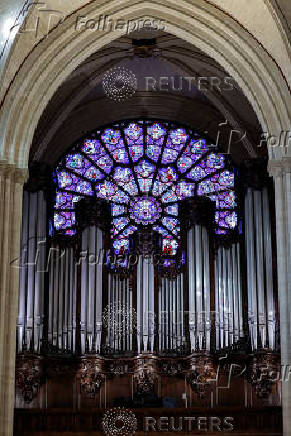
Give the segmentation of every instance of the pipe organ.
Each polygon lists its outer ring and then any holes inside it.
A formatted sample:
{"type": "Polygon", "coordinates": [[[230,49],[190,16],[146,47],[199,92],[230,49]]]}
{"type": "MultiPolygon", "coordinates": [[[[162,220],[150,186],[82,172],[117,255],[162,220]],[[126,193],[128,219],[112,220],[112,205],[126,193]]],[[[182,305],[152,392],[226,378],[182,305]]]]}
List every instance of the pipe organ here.
{"type": "MultiPolygon", "coordinates": [[[[245,355],[257,352],[253,371],[256,373],[262,350],[271,358],[273,366],[278,348],[276,333],[278,328],[273,267],[273,251],[269,194],[267,188],[259,189],[247,188],[245,196],[243,221],[244,235],[236,234],[217,245],[206,214],[199,215],[200,211],[190,203],[184,222],[182,218],[181,247],[184,261],[170,270],[152,261],[151,253],[155,251],[160,237],[153,231],[150,235],[142,231],[138,240],[132,239],[136,262],[129,263],[126,257],[117,266],[108,262],[112,254],[109,249],[110,229],[105,224],[103,203],[83,205],[77,213],[78,232],[71,242],[48,236],[48,218],[46,197],[43,191],[33,192],[25,191],[22,230],[22,252],[20,261],[19,308],[17,327],[18,355],[22,358],[32,353],[39,358],[50,359],[55,355],[82,361],[82,392],[90,392],[91,397],[105,389],[98,401],[104,405],[109,399],[104,382],[111,384],[112,374],[125,374],[129,370],[131,395],[154,389],[161,393],[163,377],[184,375],[182,392],[191,392],[191,402],[194,395],[206,395],[207,385],[202,388],[196,380],[214,378],[215,354],[234,352],[243,344],[245,355]],[[138,367],[138,376],[134,371],[138,367]]],[[[268,387],[260,385],[253,376],[256,392],[269,392],[268,387]]]]}
{"type": "MultiPolygon", "coordinates": [[[[245,198],[245,251],[247,296],[243,298],[242,250],[240,241],[214,247],[209,235],[209,228],[191,221],[186,232],[187,259],[184,268],[172,276],[165,274],[154,265],[147,251],[138,253],[136,265],[120,273],[109,270],[106,265],[106,255],[104,245],[104,228],[96,224],[83,224],[79,244],[66,245],[64,241],[56,241],[47,239],[47,209],[44,191],[24,192],[24,208],[22,228],[22,247],[20,263],[19,310],[17,327],[18,353],[29,351],[40,354],[43,343],[57,350],[76,353],[79,333],[80,354],[101,354],[104,347],[110,353],[135,352],[168,352],[179,349],[188,349],[191,353],[224,349],[233,346],[249,334],[252,350],[267,348],[271,350],[276,350],[277,313],[274,291],[270,207],[267,187],[260,191],[248,187],[245,198]],[[248,332],[244,323],[246,317],[248,321],[248,332]],[[214,254],[211,266],[211,249],[214,254]],[[118,323],[123,327],[122,331],[117,327],[118,323]],[[244,300],[248,309],[246,314],[244,300]],[[211,336],[214,327],[215,335],[211,336]]],[[[142,248],[142,241],[137,245],[142,248]]]]}
{"type": "Polygon", "coordinates": [[[102,301],[103,279],[103,266],[102,262],[103,248],[103,237],[102,230],[96,226],[89,226],[83,230],[82,235],[81,270],[81,350],[82,354],[95,352],[100,354],[101,348],[102,320],[102,301]]]}
{"type": "Polygon", "coordinates": [[[240,268],[240,251],[239,244],[237,243],[228,248],[219,247],[215,257],[215,319],[216,341],[216,349],[222,349],[233,345],[239,341],[244,335],[243,318],[243,309],[242,288],[240,268]]]}
{"type": "Polygon", "coordinates": [[[76,333],[77,281],[77,276],[76,259],[73,247],[63,247],[59,244],[53,244],[50,251],[49,274],[49,286],[47,298],[48,308],[48,347],[60,351],[76,353],[76,333]]]}
{"type": "Polygon", "coordinates": [[[186,346],[185,325],[185,313],[184,290],[184,273],[179,273],[176,277],[172,278],[162,277],[160,283],[158,290],[158,308],[159,320],[158,318],[159,325],[158,334],[159,352],[166,352],[170,350],[179,350],[186,346]]]}
{"type": "Polygon", "coordinates": [[[210,337],[211,327],[210,304],[210,276],[209,265],[210,261],[209,256],[209,240],[206,228],[199,225],[194,225],[188,232],[187,238],[188,260],[188,279],[189,283],[188,287],[189,297],[189,322],[190,340],[191,352],[202,350],[210,351],[210,337]]]}
{"type": "Polygon", "coordinates": [[[247,276],[248,302],[248,319],[252,348],[254,350],[261,348],[268,348],[272,350],[276,349],[276,312],[274,292],[273,267],[273,254],[269,198],[267,188],[259,190],[248,188],[245,199],[245,234],[246,254],[247,276]]]}
{"type": "Polygon", "coordinates": [[[43,335],[44,309],[45,271],[47,267],[46,258],[47,244],[46,246],[47,228],[46,203],[43,191],[32,193],[25,191],[23,198],[23,215],[22,228],[21,251],[21,258],[15,262],[15,267],[19,267],[20,274],[19,279],[19,305],[17,327],[17,347],[19,354],[25,351],[37,353],[40,353],[41,342],[43,335]]]}

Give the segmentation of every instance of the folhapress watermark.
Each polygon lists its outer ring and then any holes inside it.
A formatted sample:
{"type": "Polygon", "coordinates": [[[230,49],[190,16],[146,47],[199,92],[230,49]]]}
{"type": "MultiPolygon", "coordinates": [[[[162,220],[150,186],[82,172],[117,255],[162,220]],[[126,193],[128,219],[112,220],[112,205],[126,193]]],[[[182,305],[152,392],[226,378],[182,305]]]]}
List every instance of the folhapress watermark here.
{"type": "Polygon", "coordinates": [[[108,15],[100,15],[94,18],[83,16],[78,16],[75,25],[75,30],[80,31],[100,31],[105,32],[116,31],[120,31],[124,34],[129,34],[135,31],[166,31],[166,24],[165,20],[157,18],[142,18],[130,20],[127,20],[119,18],[115,18],[108,15]]]}

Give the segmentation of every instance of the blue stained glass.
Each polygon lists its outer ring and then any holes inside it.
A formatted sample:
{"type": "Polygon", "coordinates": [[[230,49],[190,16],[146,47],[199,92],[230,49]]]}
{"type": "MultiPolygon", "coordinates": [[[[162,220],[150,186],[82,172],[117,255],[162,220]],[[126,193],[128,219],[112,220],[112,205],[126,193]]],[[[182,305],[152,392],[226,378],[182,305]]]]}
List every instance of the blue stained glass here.
{"type": "Polygon", "coordinates": [[[202,139],[200,140],[191,140],[190,143],[191,153],[198,156],[199,157],[207,152],[207,148],[206,141],[202,139]]]}
{"type": "Polygon", "coordinates": [[[120,190],[119,190],[112,196],[111,200],[118,203],[127,203],[129,200],[129,198],[127,194],[120,190]]]}
{"type": "Polygon", "coordinates": [[[137,197],[131,203],[129,208],[130,216],[133,220],[139,224],[147,225],[152,224],[159,219],[161,214],[162,210],[158,201],[151,197],[137,197]]]}
{"type": "Polygon", "coordinates": [[[114,173],[113,177],[117,183],[122,184],[129,182],[131,178],[132,174],[132,172],[130,168],[118,167],[116,167],[114,171],[114,173]]]}
{"type": "Polygon", "coordinates": [[[234,191],[228,191],[220,194],[214,195],[213,195],[209,197],[211,200],[216,202],[216,207],[220,209],[231,209],[237,207],[236,198],[234,191]]]}
{"type": "Polygon", "coordinates": [[[186,129],[184,129],[178,128],[180,129],[172,130],[171,129],[168,142],[168,146],[172,146],[173,147],[179,151],[181,151],[189,137],[185,130],[186,129]]]}
{"type": "Polygon", "coordinates": [[[116,185],[113,183],[109,181],[105,181],[104,183],[99,183],[101,184],[96,185],[96,195],[99,197],[107,199],[111,199],[118,189],[116,185]]]}
{"type": "Polygon", "coordinates": [[[179,157],[177,164],[178,168],[182,174],[183,173],[186,172],[193,164],[193,162],[190,156],[184,155],[182,155],[180,159],[179,157]]]}
{"type": "Polygon", "coordinates": [[[172,163],[177,159],[178,153],[176,150],[168,148],[165,148],[162,158],[162,162],[163,164],[172,163]]]}
{"type": "Polygon", "coordinates": [[[56,197],[55,208],[58,209],[73,209],[75,208],[75,204],[81,199],[81,197],[65,192],[64,192],[61,191],[56,193],[56,197]]]}
{"type": "Polygon", "coordinates": [[[226,227],[232,229],[234,229],[237,225],[237,214],[236,212],[222,211],[216,211],[215,216],[215,220],[217,224],[221,227],[226,227]]]}
{"type": "Polygon", "coordinates": [[[149,162],[145,160],[143,160],[139,165],[135,167],[136,169],[136,171],[140,177],[147,178],[154,174],[155,166],[153,165],[149,162]]]}
{"type": "Polygon", "coordinates": [[[169,217],[164,217],[162,220],[162,224],[166,227],[171,231],[173,232],[177,232],[178,233],[177,229],[179,226],[179,221],[177,219],[169,217]]]}
{"type": "Polygon", "coordinates": [[[54,215],[54,225],[57,230],[66,229],[67,227],[71,227],[75,225],[75,213],[73,212],[55,212],[54,215]]]}
{"type": "Polygon", "coordinates": [[[126,207],[118,204],[112,203],[111,207],[112,215],[114,216],[118,216],[124,214],[125,214],[126,210],[126,207]]]}
{"type": "Polygon", "coordinates": [[[234,187],[234,173],[229,171],[224,171],[219,175],[219,179],[218,180],[219,184],[223,187],[234,187]]]}
{"type": "Polygon", "coordinates": [[[166,168],[164,168],[159,170],[159,178],[163,183],[170,184],[176,181],[177,179],[177,174],[174,168],[170,167],[166,168]]]}
{"type": "Polygon", "coordinates": [[[105,155],[96,160],[96,163],[98,167],[108,174],[109,174],[111,170],[113,165],[113,161],[112,160],[108,155],[105,155]]]}
{"type": "Polygon", "coordinates": [[[136,144],[138,145],[130,146],[129,148],[129,152],[133,162],[135,162],[139,160],[143,155],[143,144],[136,144]]]}
{"type": "Polygon", "coordinates": [[[82,149],[83,152],[89,155],[96,155],[100,154],[101,150],[103,150],[101,145],[100,141],[96,140],[91,140],[87,139],[86,141],[85,139],[82,149]]]}
{"type": "Polygon", "coordinates": [[[115,150],[114,150],[113,154],[112,154],[115,161],[119,163],[129,163],[128,153],[127,152],[125,149],[126,148],[119,148],[115,150]]]}
{"type": "Polygon", "coordinates": [[[129,240],[126,238],[122,237],[118,237],[118,238],[114,240],[113,245],[115,253],[116,255],[124,253],[129,250],[129,240]]]}
{"type": "Polygon", "coordinates": [[[148,141],[147,147],[146,149],[146,153],[149,158],[156,162],[157,162],[161,153],[162,148],[161,145],[153,144],[148,141]]]}
{"type": "Polygon", "coordinates": [[[108,147],[111,151],[112,148],[110,147],[115,146],[119,143],[121,137],[120,130],[106,129],[101,137],[103,141],[108,147]]]}
{"type": "Polygon", "coordinates": [[[207,175],[204,169],[199,166],[192,168],[190,172],[187,174],[187,178],[189,178],[195,181],[198,181],[202,179],[207,175]]]}
{"type": "Polygon", "coordinates": [[[179,182],[176,189],[176,193],[180,200],[183,200],[184,198],[194,196],[194,191],[195,185],[182,181],[183,182],[179,182]]]}
{"type": "Polygon", "coordinates": [[[163,242],[162,251],[164,255],[169,255],[171,256],[176,255],[178,247],[179,246],[177,240],[170,236],[168,236],[163,238],[163,242]]]}
{"type": "Polygon", "coordinates": [[[164,203],[175,202],[179,200],[178,196],[176,194],[173,189],[164,193],[162,197],[162,200],[164,203]]]}
{"type": "Polygon", "coordinates": [[[156,123],[147,129],[148,133],[154,140],[161,139],[166,133],[166,129],[164,129],[160,123],[156,123]]]}
{"type": "Polygon", "coordinates": [[[105,177],[103,173],[102,173],[97,169],[95,167],[91,166],[85,173],[84,176],[89,179],[93,181],[95,181],[103,179],[105,177]]]}
{"type": "Polygon", "coordinates": [[[161,226],[157,225],[155,226],[153,226],[153,230],[159,233],[164,236],[168,236],[169,234],[168,230],[165,228],[161,226]]]}
{"type": "Polygon", "coordinates": [[[172,204],[174,205],[170,205],[165,208],[166,213],[170,215],[178,216],[178,204],[172,204]]]}
{"type": "Polygon", "coordinates": [[[116,228],[118,232],[124,228],[125,226],[129,224],[129,221],[127,217],[120,217],[118,218],[114,218],[113,221],[113,226],[116,228]]]}
{"type": "Polygon", "coordinates": [[[220,169],[224,168],[225,164],[225,160],[224,155],[220,154],[211,153],[207,158],[207,164],[206,162],[207,167],[215,169],[220,169]]]}
{"type": "Polygon", "coordinates": [[[162,195],[163,192],[168,188],[167,184],[161,182],[156,180],[154,183],[153,187],[153,191],[152,191],[154,196],[158,196],[162,195]]]}
{"type": "Polygon", "coordinates": [[[127,227],[126,227],[124,231],[121,233],[126,237],[127,237],[133,234],[138,228],[135,226],[131,225],[127,227]]]}
{"type": "Polygon", "coordinates": [[[79,169],[83,167],[84,166],[83,157],[81,154],[77,153],[75,154],[70,154],[66,156],[66,165],[68,168],[75,169],[79,169]]]}
{"type": "Polygon", "coordinates": [[[136,141],[137,140],[143,135],[143,131],[141,127],[136,123],[131,123],[125,130],[125,134],[127,138],[127,139],[136,141]]]}
{"type": "Polygon", "coordinates": [[[61,190],[57,190],[55,202],[54,228],[63,234],[74,235],[76,231],[74,210],[77,202],[85,195],[93,195],[95,190],[95,195],[111,202],[112,218],[112,234],[114,251],[119,253],[129,249],[129,236],[137,230],[138,226],[151,225],[153,229],[163,235],[163,248],[167,247],[173,256],[179,247],[180,231],[177,202],[195,195],[195,184],[190,182],[197,182],[197,194],[209,197],[216,204],[216,214],[217,234],[225,234],[231,229],[237,227],[236,196],[234,190],[234,172],[226,169],[225,155],[218,153],[209,152],[205,140],[201,138],[189,140],[190,134],[183,127],[171,128],[165,122],[165,127],[159,122],[150,123],[145,121],[131,122],[125,128],[116,124],[113,128],[107,128],[96,135],[101,135],[102,142],[96,139],[88,139],[68,153],[56,170],[58,186],[61,190]],[[156,164],[161,158],[161,166],[156,173],[156,164]],[[144,126],[146,126],[146,138],[144,138],[144,126]],[[176,236],[170,235],[170,230],[176,236]],[[131,166],[132,161],[135,165],[131,166]]]}

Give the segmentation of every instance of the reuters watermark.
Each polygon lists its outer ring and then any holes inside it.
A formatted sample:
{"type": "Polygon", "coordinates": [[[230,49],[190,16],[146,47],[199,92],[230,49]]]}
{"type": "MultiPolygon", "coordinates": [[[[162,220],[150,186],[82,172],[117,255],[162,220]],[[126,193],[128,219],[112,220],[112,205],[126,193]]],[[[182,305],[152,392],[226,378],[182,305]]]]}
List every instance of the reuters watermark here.
{"type": "Polygon", "coordinates": [[[103,431],[106,436],[132,436],[136,433],[138,429],[142,430],[146,433],[173,432],[179,432],[183,434],[200,431],[207,432],[233,432],[235,426],[233,417],[201,416],[163,416],[159,417],[145,416],[139,422],[133,411],[122,408],[112,408],[105,412],[102,422],[102,427],[103,431]]]}

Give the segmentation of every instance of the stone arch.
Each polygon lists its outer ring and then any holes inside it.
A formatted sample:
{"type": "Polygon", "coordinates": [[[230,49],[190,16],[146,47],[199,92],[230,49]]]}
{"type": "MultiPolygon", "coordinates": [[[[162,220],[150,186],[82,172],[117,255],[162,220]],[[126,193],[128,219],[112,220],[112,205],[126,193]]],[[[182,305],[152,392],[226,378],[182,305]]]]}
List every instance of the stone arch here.
{"type": "MultiPolygon", "coordinates": [[[[157,3],[151,0],[141,4],[132,0],[113,1],[102,5],[96,0],[83,7],[81,13],[91,19],[102,13],[126,20],[158,17],[166,21],[166,31],[196,46],[219,63],[237,82],[252,105],[264,130],[276,135],[282,130],[288,130],[290,123],[290,110],[288,106],[290,95],[287,82],[276,62],[256,39],[233,18],[207,1],[192,0],[192,4],[182,2],[178,4],[173,1],[162,2],[157,3]]],[[[1,158],[18,167],[23,168],[27,166],[29,150],[35,129],[42,112],[60,85],[73,70],[93,53],[120,36],[125,32],[117,30],[109,33],[75,31],[77,12],[74,12],[41,41],[27,57],[16,74],[2,102],[1,128],[2,132],[1,158]]],[[[274,149],[270,153],[270,158],[283,151],[274,149]]]]}

